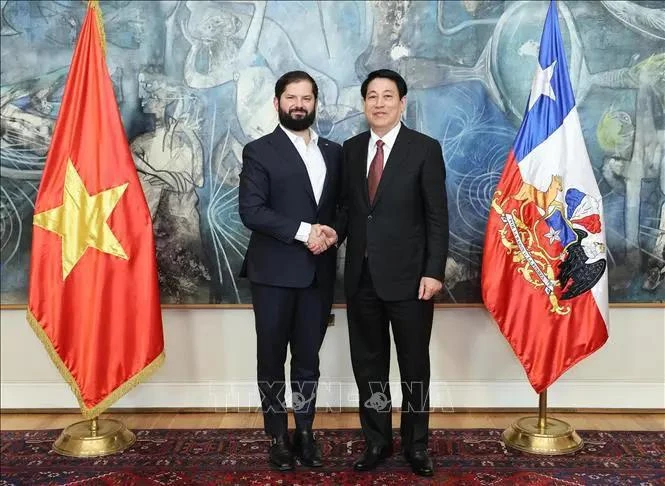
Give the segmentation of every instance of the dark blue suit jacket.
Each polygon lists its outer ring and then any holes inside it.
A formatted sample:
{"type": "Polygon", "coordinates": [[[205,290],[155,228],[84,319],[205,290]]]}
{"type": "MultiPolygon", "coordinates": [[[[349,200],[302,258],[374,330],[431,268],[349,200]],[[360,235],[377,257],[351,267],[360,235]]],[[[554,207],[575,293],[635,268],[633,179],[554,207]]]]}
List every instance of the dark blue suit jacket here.
{"type": "Polygon", "coordinates": [[[301,222],[331,225],[335,218],[339,197],[342,163],[342,150],[339,144],[320,137],[318,143],[327,169],[322,195],[317,205],[305,165],[294,145],[279,125],[275,131],[247,144],[243,151],[243,168],[240,175],[239,192],[239,213],[242,221],[252,232],[240,276],[247,277],[254,283],[284,287],[305,288],[313,283],[315,275],[319,284],[332,287],[335,278],[336,250],[334,246],[320,255],[314,256],[303,243],[294,238],[301,222]]]}

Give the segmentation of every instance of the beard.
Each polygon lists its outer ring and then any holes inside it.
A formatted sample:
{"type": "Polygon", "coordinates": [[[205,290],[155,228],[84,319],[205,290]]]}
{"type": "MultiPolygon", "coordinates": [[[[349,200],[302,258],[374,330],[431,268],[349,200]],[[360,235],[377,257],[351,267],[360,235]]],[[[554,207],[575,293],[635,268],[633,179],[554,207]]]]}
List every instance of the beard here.
{"type": "Polygon", "coordinates": [[[315,121],[316,111],[315,107],[311,112],[308,113],[303,110],[293,109],[288,112],[284,111],[280,106],[278,110],[279,122],[285,127],[290,130],[298,132],[308,129],[315,121]],[[304,113],[306,115],[299,118],[294,118],[291,114],[295,112],[304,113]]]}

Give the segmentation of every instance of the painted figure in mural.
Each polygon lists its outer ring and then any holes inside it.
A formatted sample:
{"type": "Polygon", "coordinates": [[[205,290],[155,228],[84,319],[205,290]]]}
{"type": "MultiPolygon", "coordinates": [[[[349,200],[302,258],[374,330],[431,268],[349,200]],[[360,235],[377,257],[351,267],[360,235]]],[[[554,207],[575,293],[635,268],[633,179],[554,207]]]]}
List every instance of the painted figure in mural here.
{"type": "Polygon", "coordinates": [[[3,151],[9,149],[29,151],[41,157],[46,156],[54,124],[50,116],[50,104],[43,94],[43,90],[22,93],[29,104],[24,109],[11,102],[23,97],[18,93],[6,89],[0,96],[0,130],[2,147],[3,151]]]}
{"type": "Polygon", "coordinates": [[[250,281],[257,336],[257,377],[263,411],[265,431],[272,439],[268,460],[272,467],[282,471],[294,469],[294,454],[303,465],[318,467],[322,465],[321,453],[312,432],[319,375],[319,350],[322,344],[333,299],[336,247],[328,244],[320,232],[321,225],[332,225],[337,207],[342,161],[341,146],[319,136],[311,127],[315,119],[318,94],[318,88],[313,78],[303,71],[291,71],[280,77],[275,85],[274,107],[278,113],[280,123],[273,132],[247,144],[244,149],[239,191],[239,213],[242,221],[252,232],[241,274],[250,281]],[[284,367],[288,345],[291,353],[291,387],[296,428],[292,448],[287,429],[284,367]]]}
{"type": "MultiPolygon", "coordinates": [[[[40,157],[45,157],[47,152],[54,125],[54,121],[58,103],[54,100],[56,93],[61,91],[67,74],[66,69],[58,69],[41,76],[31,78],[0,87],[0,131],[3,155],[10,149],[31,153],[40,157]]],[[[36,164],[31,164],[34,170],[36,164]]]]}
{"type": "Polygon", "coordinates": [[[54,114],[57,110],[58,103],[54,100],[54,95],[61,90],[67,71],[60,69],[36,78],[32,78],[0,87],[0,170],[1,174],[0,195],[0,264],[3,276],[2,288],[4,295],[16,295],[20,303],[21,276],[14,271],[26,262],[21,246],[30,233],[30,221],[34,208],[34,199],[42,173],[54,126],[54,114]]]}
{"type": "Polygon", "coordinates": [[[626,192],[626,235],[627,243],[631,242],[636,229],[641,236],[637,241],[645,258],[645,264],[640,267],[644,269],[642,280],[642,288],[653,292],[660,288],[665,278],[665,56],[660,56],[659,68],[655,70],[643,69],[637,92],[635,110],[636,116],[634,146],[630,161],[625,170],[626,192]],[[655,207],[654,216],[647,219],[639,213],[635,214],[628,208],[629,196],[629,187],[643,210],[646,202],[655,207]],[[644,189],[650,185],[656,188],[651,191],[651,202],[644,197],[648,192],[644,189]],[[634,228],[638,224],[642,229],[634,228]]]}
{"type": "Polygon", "coordinates": [[[131,141],[131,148],[139,176],[154,223],[160,282],[163,298],[176,303],[184,303],[200,300],[199,292],[207,287],[207,283],[210,279],[201,246],[200,220],[197,189],[203,187],[203,155],[201,142],[197,135],[198,114],[196,98],[185,87],[175,85],[162,74],[146,71],[139,74],[140,94],[143,112],[154,117],[154,130],[139,135],[131,141]]]}
{"type": "Polygon", "coordinates": [[[620,281],[629,281],[628,275],[635,275],[635,268],[640,269],[643,289],[653,291],[660,287],[665,277],[665,121],[665,56],[660,55],[650,57],[633,68],[631,87],[636,86],[635,123],[625,111],[609,110],[603,114],[597,126],[596,135],[600,146],[606,154],[602,168],[603,177],[613,190],[624,197],[625,237],[625,265],[615,271],[626,276],[620,281]],[[653,217],[645,218],[643,212],[649,204],[655,207],[653,217]],[[655,187],[648,200],[645,195],[649,187],[655,187]]]}
{"type": "Polygon", "coordinates": [[[371,129],[346,141],[344,145],[344,182],[339,216],[335,224],[336,233],[324,227],[329,242],[346,239],[345,287],[352,365],[359,392],[359,412],[366,448],[353,465],[357,471],[371,470],[392,453],[391,398],[389,384],[391,326],[396,345],[403,398],[400,430],[403,453],[416,474],[427,476],[433,475],[433,464],[427,452],[429,414],[429,387],[430,373],[429,346],[433,317],[433,296],[442,289],[448,245],[448,217],[443,156],[439,142],[402,124],[400,120],[406,105],[407,84],[399,74],[391,70],[385,69],[371,72],[361,86],[365,115],[371,129]]]}
{"type": "Polygon", "coordinates": [[[188,86],[195,88],[208,88],[220,85],[238,78],[239,72],[254,63],[266,7],[266,1],[254,2],[254,12],[244,39],[238,37],[243,26],[239,17],[212,2],[187,1],[186,6],[192,12],[187,25],[182,25],[182,33],[191,45],[185,61],[185,80],[188,86]]]}

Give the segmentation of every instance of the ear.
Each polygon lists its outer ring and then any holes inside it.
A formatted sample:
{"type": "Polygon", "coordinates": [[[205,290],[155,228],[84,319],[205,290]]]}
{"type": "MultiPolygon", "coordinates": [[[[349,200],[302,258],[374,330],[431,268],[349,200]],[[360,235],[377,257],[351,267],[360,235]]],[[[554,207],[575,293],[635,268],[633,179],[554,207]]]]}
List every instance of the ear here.
{"type": "Polygon", "coordinates": [[[276,111],[279,111],[279,99],[276,97],[274,97],[273,103],[276,111]]]}

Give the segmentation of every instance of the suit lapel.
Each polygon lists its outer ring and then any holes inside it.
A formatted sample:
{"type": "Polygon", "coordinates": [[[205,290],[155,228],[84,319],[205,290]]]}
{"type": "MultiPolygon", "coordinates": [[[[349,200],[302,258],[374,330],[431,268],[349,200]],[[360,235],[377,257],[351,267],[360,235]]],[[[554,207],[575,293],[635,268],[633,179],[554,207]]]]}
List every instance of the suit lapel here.
{"type": "MultiPolygon", "coordinates": [[[[392,180],[398,177],[400,172],[399,168],[408,158],[409,143],[411,142],[410,131],[406,126],[402,125],[392,148],[389,156],[385,163],[385,167],[378,186],[373,205],[374,206],[378,203],[386,186],[390,184],[392,180]]],[[[367,194],[367,183],[365,185],[367,194]]]]}
{"type": "Polygon", "coordinates": [[[289,138],[278,125],[272,134],[271,141],[277,152],[286,162],[291,164],[295,163],[304,181],[306,190],[315,205],[316,205],[316,201],[309,176],[305,164],[296,148],[289,138]]]}
{"type": "Polygon", "coordinates": [[[358,145],[356,149],[358,163],[356,168],[357,172],[357,179],[359,182],[364,203],[366,207],[370,208],[367,180],[367,166],[368,146],[371,132],[367,131],[358,139],[358,145]]]}
{"type": "Polygon", "coordinates": [[[327,152],[329,144],[329,142],[319,137],[318,142],[318,146],[323,158],[326,167],[326,171],[323,188],[321,196],[319,200],[319,208],[320,208],[327,194],[329,186],[330,176],[331,170],[330,159],[327,152]]]}

